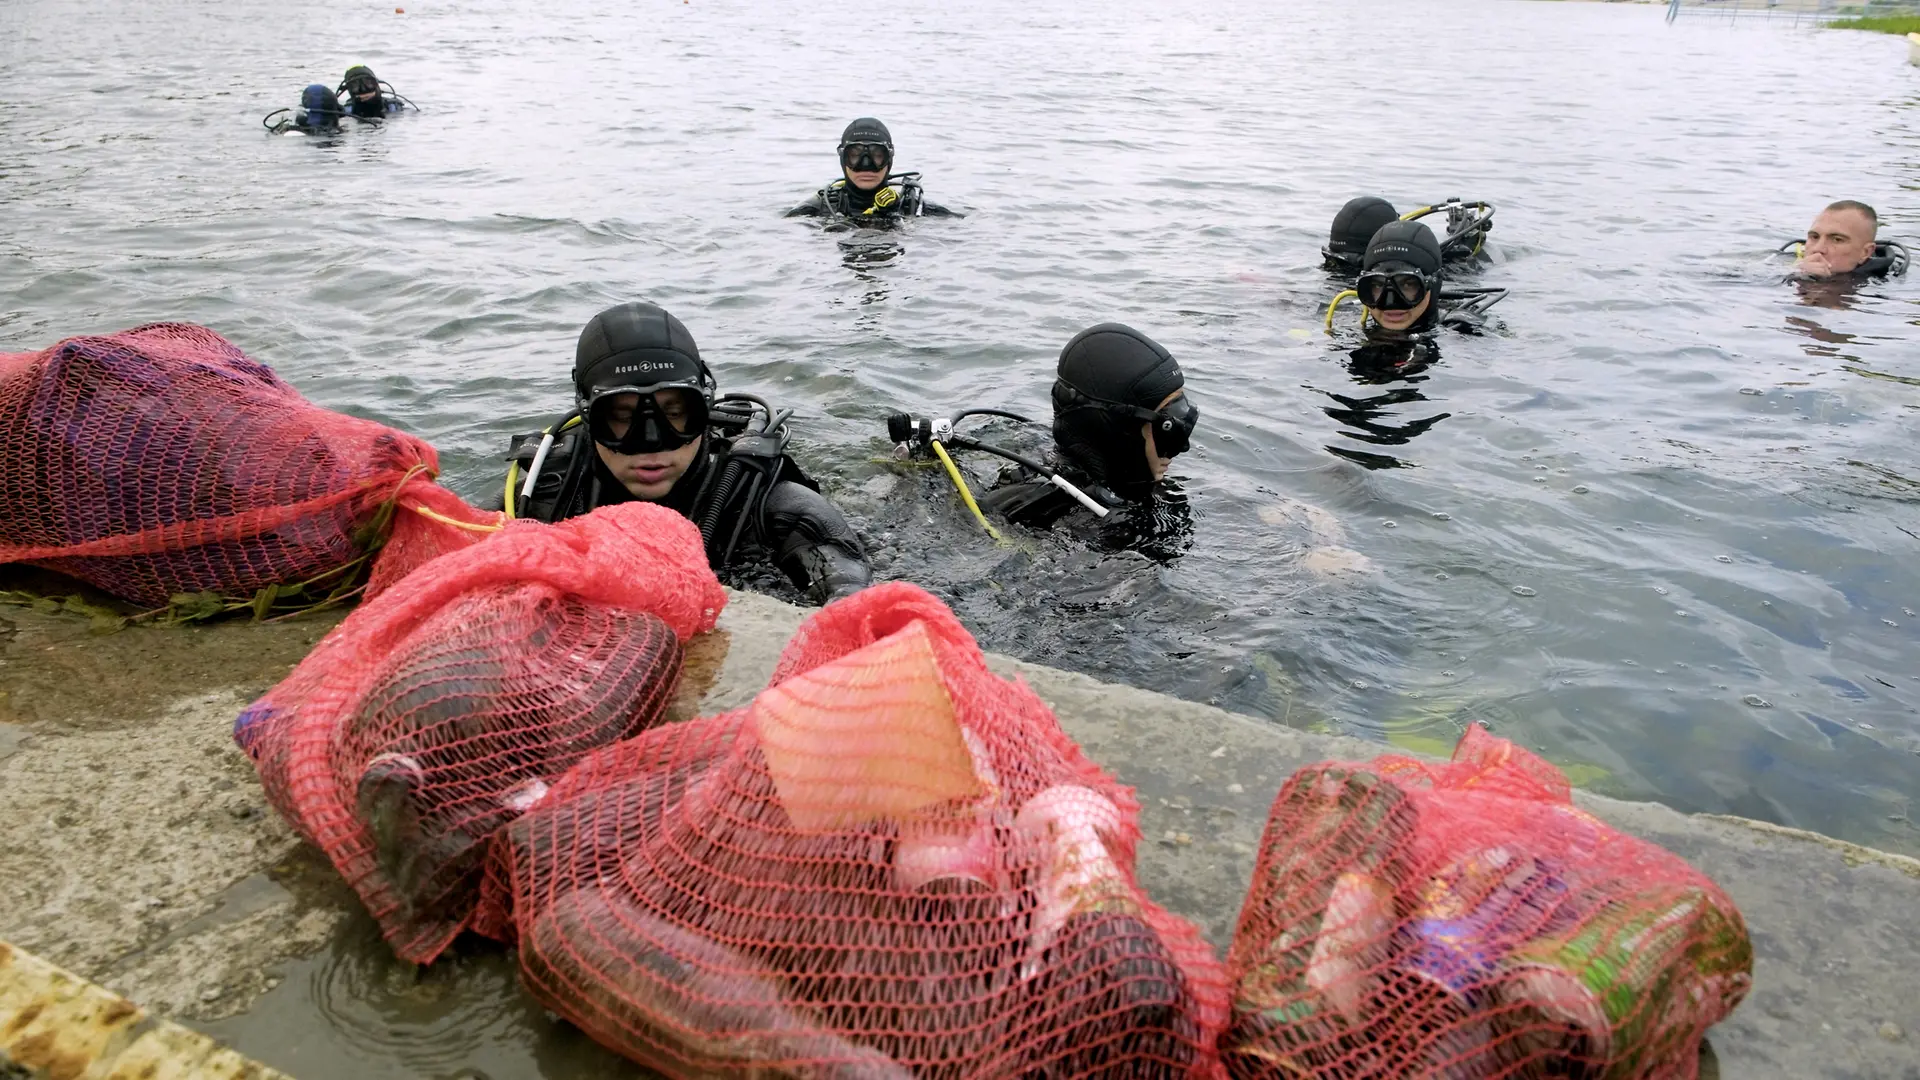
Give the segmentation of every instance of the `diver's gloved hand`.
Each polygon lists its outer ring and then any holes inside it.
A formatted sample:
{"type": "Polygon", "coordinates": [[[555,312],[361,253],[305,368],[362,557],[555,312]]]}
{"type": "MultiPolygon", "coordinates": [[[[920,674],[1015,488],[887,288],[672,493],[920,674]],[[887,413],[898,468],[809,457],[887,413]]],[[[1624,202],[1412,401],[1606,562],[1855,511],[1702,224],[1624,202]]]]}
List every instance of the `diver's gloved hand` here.
{"type": "Polygon", "coordinates": [[[824,545],[803,550],[797,557],[809,578],[808,595],[814,602],[824,604],[856,593],[871,585],[873,580],[871,568],[865,563],[834,547],[824,545]]]}

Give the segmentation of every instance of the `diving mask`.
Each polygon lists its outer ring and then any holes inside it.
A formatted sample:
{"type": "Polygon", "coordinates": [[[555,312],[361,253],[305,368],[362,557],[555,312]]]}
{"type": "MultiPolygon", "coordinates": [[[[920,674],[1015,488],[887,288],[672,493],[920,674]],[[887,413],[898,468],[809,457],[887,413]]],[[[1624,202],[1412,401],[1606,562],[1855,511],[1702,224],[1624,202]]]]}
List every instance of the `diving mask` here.
{"type": "Polygon", "coordinates": [[[840,154],[843,165],[847,170],[854,172],[886,172],[891,160],[891,148],[883,144],[860,142],[845,144],[840,147],[840,154]]]}
{"type": "Polygon", "coordinates": [[[1371,270],[1359,276],[1354,290],[1363,305],[1376,310],[1410,310],[1418,306],[1433,291],[1434,283],[1425,275],[1412,271],[1392,271],[1371,270]]]}
{"type": "Polygon", "coordinates": [[[587,427],[594,442],[618,454],[631,455],[671,452],[699,439],[707,430],[709,415],[706,398],[697,388],[680,384],[659,384],[647,386],[618,386],[599,391],[586,406],[587,427]]]}

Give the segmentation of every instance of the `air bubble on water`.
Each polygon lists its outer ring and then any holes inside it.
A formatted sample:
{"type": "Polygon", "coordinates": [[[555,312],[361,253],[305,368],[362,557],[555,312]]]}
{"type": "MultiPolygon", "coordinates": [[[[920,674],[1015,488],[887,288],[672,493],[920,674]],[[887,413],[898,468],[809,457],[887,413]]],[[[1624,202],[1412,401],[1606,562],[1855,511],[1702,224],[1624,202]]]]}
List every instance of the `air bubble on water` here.
{"type": "Polygon", "coordinates": [[[1581,484],[1572,486],[1571,491],[1577,494],[1584,494],[1589,493],[1590,489],[1587,485],[1581,484]]]}
{"type": "Polygon", "coordinates": [[[1536,476],[1532,479],[1537,483],[1546,483],[1548,478],[1544,476],[1536,476]]]}
{"type": "Polygon", "coordinates": [[[1531,587],[1523,586],[1513,586],[1511,592],[1515,595],[1523,597],[1531,597],[1537,595],[1537,591],[1531,587]]]}
{"type": "Polygon", "coordinates": [[[1434,512],[1430,515],[1434,520],[1445,521],[1451,521],[1451,515],[1446,512],[1434,512]]]}
{"type": "Polygon", "coordinates": [[[1683,618],[1691,617],[1690,612],[1683,610],[1676,610],[1676,615],[1683,618]]]}
{"type": "Polygon", "coordinates": [[[1738,390],[1740,394],[1751,396],[1759,396],[1764,392],[1758,388],[1748,387],[1743,387],[1738,390]]]}
{"type": "Polygon", "coordinates": [[[1224,433],[1220,436],[1223,441],[1230,442],[1235,441],[1235,437],[1230,433],[1224,433]]]}
{"type": "Polygon", "coordinates": [[[1742,703],[1751,707],[1760,708],[1769,708],[1773,707],[1773,703],[1757,694],[1747,694],[1741,698],[1742,703]]]}
{"type": "Polygon", "coordinates": [[[1443,571],[1441,572],[1436,572],[1434,576],[1435,580],[1441,581],[1450,580],[1450,575],[1443,571]]]}
{"type": "Polygon", "coordinates": [[[1655,586],[1654,591],[1659,595],[1668,595],[1669,591],[1666,587],[1659,587],[1655,586]]]}
{"type": "Polygon", "coordinates": [[[1396,521],[1390,519],[1382,521],[1382,527],[1389,529],[1394,529],[1398,527],[1396,521]]]}
{"type": "Polygon", "coordinates": [[[1439,673],[1444,677],[1454,677],[1456,673],[1452,670],[1443,670],[1439,673]]]}
{"type": "Polygon", "coordinates": [[[1715,556],[1715,560],[1721,563],[1730,564],[1734,561],[1731,556],[1724,555],[1715,556]]]}
{"type": "Polygon", "coordinates": [[[1916,616],[1916,612],[1908,608],[1903,608],[1902,610],[1905,615],[1909,617],[1920,617],[1920,616],[1916,616]]]}
{"type": "Polygon", "coordinates": [[[1652,669],[1654,674],[1659,674],[1663,675],[1667,673],[1666,669],[1659,669],[1655,668],[1657,669],[1652,669]]]}
{"type": "Polygon", "coordinates": [[[1761,606],[1766,607],[1771,607],[1772,605],[1771,601],[1761,600],[1761,606]]]}
{"type": "Polygon", "coordinates": [[[1370,684],[1364,680],[1358,679],[1350,680],[1350,687],[1357,690],[1365,690],[1370,689],[1370,684]]]}
{"type": "Polygon", "coordinates": [[[1690,666],[1685,662],[1679,662],[1675,662],[1675,667],[1679,669],[1686,669],[1690,666]]]}
{"type": "Polygon", "coordinates": [[[1621,662],[1628,666],[1638,666],[1638,661],[1631,659],[1626,659],[1621,662]]]}
{"type": "Polygon", "coordinates": [[[1891,619],[1883,618],[1881,621],[1886,625],[1893,627],[1898,627],[1899,623],[1891,619]]]}

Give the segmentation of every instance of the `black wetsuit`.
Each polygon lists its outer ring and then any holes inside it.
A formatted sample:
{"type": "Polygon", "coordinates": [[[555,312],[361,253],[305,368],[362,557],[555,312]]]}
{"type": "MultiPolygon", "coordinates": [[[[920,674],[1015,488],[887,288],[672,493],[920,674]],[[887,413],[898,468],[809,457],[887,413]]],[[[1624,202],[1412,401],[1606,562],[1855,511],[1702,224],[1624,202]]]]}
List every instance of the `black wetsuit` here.
{"type": "Polygon", "coordinates": [[[943,217],[962,216],[945,207],[925,200],[918,182],[918,173],[888,175],[887,182],[872,191],[863,191],[842,178],[820,189],[808,200],[786,212],[785,217],[810,216],[842,217],[854,220],[895,219],[920,216],[943,217]]]}
{"type": "MultiPolygon", "coordinates": [[[[691,466],[661,503],[703,526],[710,563],[718,570],[759,559],[773,563],[817,604],[863,589],[873,578],[864,547],[839,510],[819,490],[818,485],[768,437],[750,434],[727,438],[714,429],[691,466]]],[[[517,436],[507,457],[520,466],[514,473],[516,515],[550,522],[582,514],[600,506],[637,500],[603,464],[579,426],[555,439],[530,499],[520,501],[518,487],[537,450],[541,435],[517,436]]]]}
{"type": "Polygon", "coordinates": [[[1017,525],[1044,530],[1061,529],[1104,551],[1135,551],[1161,562],[1175,560],[1192,545],[1191,507],[1183,490],[1171,481],[1160,482],[1142,500],[1126,501],[1070,463],[1055,462],[1056,472],[1110,510],[1102,519],[1046,479],[1021,466],[1008,464],[992,488],[977,498],[982,511],[1017,525]]]}

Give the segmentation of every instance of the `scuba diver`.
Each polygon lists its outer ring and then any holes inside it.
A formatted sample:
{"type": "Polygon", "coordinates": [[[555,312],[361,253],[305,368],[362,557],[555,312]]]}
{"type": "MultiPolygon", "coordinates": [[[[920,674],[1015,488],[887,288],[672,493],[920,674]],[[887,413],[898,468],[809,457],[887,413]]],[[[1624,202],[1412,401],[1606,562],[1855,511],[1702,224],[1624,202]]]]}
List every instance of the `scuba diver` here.
{"type": "Polygon", "coordinates": [[[330,134],[338,132],[343,113],[334,92],[323,84],[309,84],[302,93],[300,106],[292,109],[283,108],[265,116],[262,122],[271,135],[292,131],[310,134],[330,134]]]}
{"type": "Polygon", "coordinates": [[[784,216],[835,217],[864,222],[922,216],[955,217],[964,216],[923,198],[919,172],[895,173],[888,172],[894,161],[894,148],[888,128],[876,118],[857,118],[844,129],[837,151],[843,176],[820,189],[811,199],[787,211],[784,216]]]}
{"type": "Polygon", "coordinates": [[[1873,207],[1854,200],[1841,200],[1828,205],[1810,225],[1804,240],[1789,241],[1779,249],[1782,253],[1798,248],[1794,276],[1803,279],[1828,280],[1843,279],[1860,280],[1905,274],[1911,260],[1906,247],[1895,241],[1877,241],[1878,216],[1873,207]]]}
{"type": "Polygon", "coordinates": [[[863,545],[839,511],[786,453],[791,410],[776,411],[757,396],[735,393],[722,396],[689,331],[672,315],[651,303],[633,302],[610,307],[594,317],[579,335],[573,372],[576,406],[546,431],[514,438],[501,503],[508,516],[554,522],[609,504],[634,500],[655,502],[679,512],[698,525],[715,571],[760,557],[777,567],[817,604],[849,594],[871,584],[872,574],[863,545]]]}
{"type": "Polygon", "coordinates": [[[1473,264],[1483,256],[1486,237],[1491,230],[1494,209],[1490,204],[1478,201],[1464,202],[1456,198],[1423,207],[1401,216],[1389,201],[1377,196],[1361,196],[1350,200],[1338,211],[1331,225],[1328,242],[1322,249],[1324,264],[1328,270],[1343,274],[1360,269],[1368,243],[1381,227],[1396,220],[1415,221],[1440,213],[1446,214],[1446,233],[1441,245],[1444,263],[1473,264]]]}
{"type": "Polygon", "coordinates": [[[381,119],[409,108],[418,109],[413,103],[396,92],[391,85],[381,81],[366,65],[356,65],[348,68],[336,92],[351,116],[362,119],[381,119]]]}
{"type": "Polygon", "coordinates": [[[1362,321],[1370,336],[1396,338],[1430,334],[1441,325],[1465,332],[1477,332],[1484,323],[1486,311],[1506,296],[1506,288],[1464,285],[1443,290],[1444,248],[1425,223],[1401,218],[1381,226],[1366,244],[1354,288],[1337,294],[1327,308],[1325,323],[1330,332],[1335,311],[1343,300],[1355,296],[1363,306],[1362,321]]]}
{"type": "Polygon", "coordinates": [[[1171,557],[1184,547],[1190,529],[1184,496],[1165,476],[1173,458],[1188,450],[1200,411],[1186,395],[1180,365],[1167,350],[1141,332],[1119,323],[1102,323],[1078,333],[1062,350],[1052,391],[1053,464],[954,432],[954,424],[973,415],[999,416],[1030,424],[1027,417],[997,409],[971,408],[943,421],[917,420],[898,413],[888,419],[897,458],[929,454],[940,459],[971,509],[997,538],[986,512],[1020,525],[1046,529],[1083,509],[1098,521],[1122,511],[1114,529],[1101,529],[1102,546],[1139,548],[1145,554],[1171,557]],[[1012,463],[976,504],[946,447],[991,453],[1012,463]]]}

